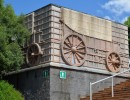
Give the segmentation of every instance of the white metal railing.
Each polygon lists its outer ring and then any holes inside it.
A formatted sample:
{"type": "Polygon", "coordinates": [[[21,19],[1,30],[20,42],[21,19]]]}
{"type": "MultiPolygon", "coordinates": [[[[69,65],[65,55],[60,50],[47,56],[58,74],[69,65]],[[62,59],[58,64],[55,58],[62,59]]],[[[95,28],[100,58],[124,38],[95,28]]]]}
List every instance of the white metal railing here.
{"type": "Polygon", "coordinates": [[[114,92],[113,87],[114,83],[113,85],[113,79],[114,77],[124,73],[130,71],[130,68],[126,70],[119,73],[113,75],[105,78],[92,83],[91,81],[90,84],[90,100],[92,100],[92,86],[98,83],[111,78],[112,80],[110,81],[112,81],[111,85],[112,83],[112,97],[114,97],[114,92]]]}

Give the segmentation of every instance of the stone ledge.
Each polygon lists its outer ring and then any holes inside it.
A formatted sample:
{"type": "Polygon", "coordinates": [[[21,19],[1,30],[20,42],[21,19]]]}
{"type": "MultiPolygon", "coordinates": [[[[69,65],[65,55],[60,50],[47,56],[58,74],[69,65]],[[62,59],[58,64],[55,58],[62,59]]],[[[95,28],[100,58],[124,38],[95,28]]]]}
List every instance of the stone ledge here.
{"type": "MultiPolygon", "coordinates": [[[[9,75],[16,74],[28,71],[37,69],[42,68],[49,67],[62,68],[72,70],[82,71],[85,72],[94,73],[108,75],[114,75],[115,73],[110,72],[106,70],[103,70],[91,68],[80,66],[82,67],[70,66],[64,64],[56,63],[51,62],[51,63],[42,64],[37,66],[26,68],[15,71],[10,72],[6,73],[5,72],[5,76],[9,75]]],[[[130,77],[130,75],[126,74],[122,74],[117,76],[128,78],[130,77]]]]}

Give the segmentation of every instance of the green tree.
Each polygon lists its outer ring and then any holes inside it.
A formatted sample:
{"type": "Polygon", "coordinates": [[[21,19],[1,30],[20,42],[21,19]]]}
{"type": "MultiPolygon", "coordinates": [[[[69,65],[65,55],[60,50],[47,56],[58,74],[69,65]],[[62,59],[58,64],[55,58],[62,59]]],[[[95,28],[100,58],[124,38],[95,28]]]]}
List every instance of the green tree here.
{"type": "Polygon", "coordinates": [[[123,23],[128,26],[128,33],[130,37],[130,17],[129,17],[126,19],[128,20],[123,23]]]}
{"type": "Polygon", "coordinates": [[[17,16],[14,11],[12,7],[12,6],[7,4],[7,5],[4,4],[4,0],[0,0],[0,72],[5,71],[7,72],[10,71],[19,69],[20,67],[23,63],[24,62],[24,58],[23,53],[21,49],[23,45],[24,44],[26,39],[29,35],[29,32],[25,26],[23,20],[24,22],[24,17],[23,15],[17,16]]]}
{"type": "Polygon", "coordinates": [[[4,81],[0,81],[0,100],[24,100],[24,99],[21,93],[13,88],[13,86],[8,83],[4,81]]]}
{"type": "Polygon", "coordinates": [[[129,17],[126,19],[128,20],[123,23],[128,26],[128,36],[129,42],[128,40],[129,44],[129,56],[130,54],[130,17],[129,17]]]}

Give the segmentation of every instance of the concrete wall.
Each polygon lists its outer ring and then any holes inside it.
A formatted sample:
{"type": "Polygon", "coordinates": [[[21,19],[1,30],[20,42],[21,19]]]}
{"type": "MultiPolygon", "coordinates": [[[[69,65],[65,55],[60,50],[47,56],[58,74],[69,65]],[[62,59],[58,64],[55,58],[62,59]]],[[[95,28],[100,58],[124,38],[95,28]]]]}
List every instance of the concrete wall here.
{"type": "MultiPolygon", "coordinates": [[[[91,73],[83,71],[73,70],[70,69],[56,68],[55,67],[50,69],[50,100],[80,100],[80,97],[83,96],[89,95],[89,84],[90,82],[94,82],[98,80],[109,76],[107,75],[106,75],[95,73],[91,73]],[[66,79],[60,79],[59,75],[60,71],[66,71],[67,77],[66,79]]],[[[107,80],[98,84],[93,87],[93,92],[95,92],[104,88],[104,87],[106,88],[110,86],[111,86],[111,80],[107,80]]],[[[120,78],[115,78],[114,80],[115,84],[121,82],[119,81],[123,81],[126,79],[120,78]]]]}

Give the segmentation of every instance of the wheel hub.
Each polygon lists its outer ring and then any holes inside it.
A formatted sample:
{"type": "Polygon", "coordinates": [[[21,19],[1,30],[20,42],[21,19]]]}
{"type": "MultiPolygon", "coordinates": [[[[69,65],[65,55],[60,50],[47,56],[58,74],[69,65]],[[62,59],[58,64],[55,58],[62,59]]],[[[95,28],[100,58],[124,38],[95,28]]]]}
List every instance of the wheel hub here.
{"type": "Polygon", "coordinates": [[[75,53],[76,53],[77,49],[75,46],[71,48],[72,52],[75,53]]]}
{"type": "Polygon", "coordinates": [[[112,59],[112,63],[115,64],[116,63],[115,59],[112,59]]]}
{"type": "Polygon", "coordinates": [[[34,54],[34,52],[30,54],[33,56],[34,54]]]}
{"type": "Polygon", "coordinates": [[[114,64],[118,64],[119,62],[114,59],[112,59],[112,63],[114,64]]]}

